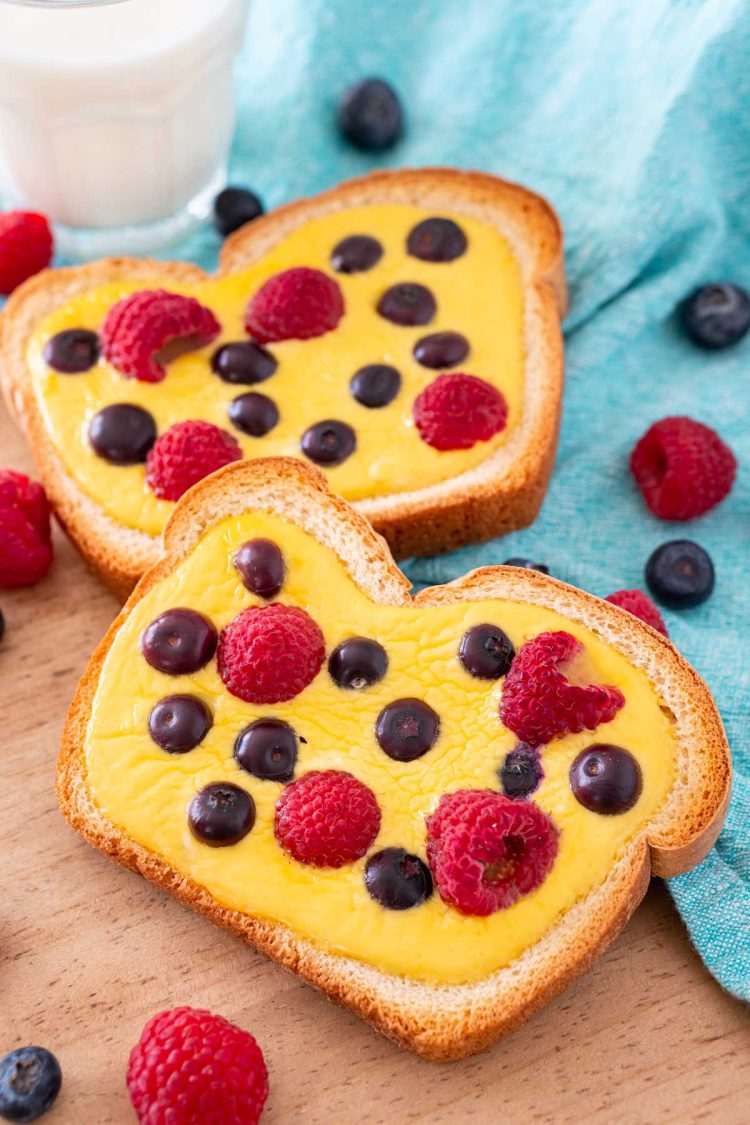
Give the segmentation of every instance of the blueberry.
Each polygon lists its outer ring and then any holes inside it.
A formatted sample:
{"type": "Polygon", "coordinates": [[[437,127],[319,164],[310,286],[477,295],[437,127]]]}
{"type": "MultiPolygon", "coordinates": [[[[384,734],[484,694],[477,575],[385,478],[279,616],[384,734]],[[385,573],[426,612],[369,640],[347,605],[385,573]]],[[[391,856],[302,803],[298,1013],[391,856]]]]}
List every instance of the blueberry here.
{"type": "Polygon", "coordinates": [[[392,759],[402,762],[412,761],[424,755],[435,743],[439,734],[440,724],[438,715],[423,701],[413,698],[404,698],[387,705],[380,713],[376,722],[376,738],[382,750],[392,759]]]}
{"type": "Polygon", "coordinates": [[[233,558],[233,564],[239,573],[246,588],[251,592],[265,599],[273,598],[278,594],[283,584],[285,575],[285,565],[282,553],[277,545],[269,539],[258,538],[246,542],[238,549],[233,558]]]}
{"type": "Polygon", "coordinates": [[[503,630],[493,624],[480,624],[471,628],[464,634],[459,647],[459,658],[466,671],[475,678],[486,679],[497,679],[505,675],[509,669],[515,655],[514,646],[503,630]]]}
{"type": "Polygon", "coordinates": [[[228,235],[246,223],[262,215],[264,210],[262,202],[255,193],[245,188],[234,186],[227,186],[215,198],[213,206],[213,215],[214,223],[219,233],[223,236],[228,235]]]}
{"type": "Polygon", "coordinates": [[[146,410],[135,404],[117,403],[105,407],[94,415],[89,425],[88,436],[92,447],[98,456],[112,464],[122,466],[143,463],[157,436],[157,428],[153,416],[146,410]]]}
{"type": "Polygon", "coordinates": [[[162,698],[153,708],[149,717],[148,727],[152,740],[163,749],[171,753],[185,753],[195,748],[201,743],[212,726],[213,720],[211,712],[206,704],[194,695],[178,694],[162,698]]]}
{"type": "Polygon", "coordinates": [[[272,398],[257,392],[247,392],[232,400],[228,408],[228,415],[233,425],[242,432],[252,437],[262,437],[269,433],[277,424],[280,416],[278,408],[272,398]]]}
{"type": "Polygon", "coordinates": [[[652,553],[647,562],[645,570],[646,581],[651,592],[659,603],[671,609],[682,609],[699,605],[709,597],[713,590],[715,582],[715,574],[712,561],[708,553],[697,543],[687,540],[677,540],[664,543],[652,553]]]}
{"type": "Polygon", "coordinates": [[[365,637],[351,637],[339,644],[331,655],[328,666],[331,677],[339,687],[350,689],[362,689],[370,686],[383,678],[387,670],[388,660],[385,650],[378,642],[365,637]]]}
{"type": "Polygon", "coordinates": [[[467,357],[469,350],[468,340],[462,335],[456,332],[447,331],[437,333],[423,337],[414,346],[413,353],[414,357],[420,365],[432,369],[443,369],[455,366],[460,363],[467,357]]]}
{"type": "Polygon", "coordinates": [[[426,325],[433,320],[437,309],[435,299],[430,290],[418,283],[402,282],[390,287],[381,297],[377,305],[377,311],[384,318],[398,325],[409,327],[426,325]]]}
{"type": "Polygon", "coordinates": [[[254,825],[256,812],[253,798],[242,788],[231,783],[212,783],[198,791],[191,800],[188,809],[188,823],[192,833],[199,841],[212,847],[230,846],[236,844],[248,834],[254,825]]]}
{"type": "Polygon", "coordinates": [[[569,773],[571,787],[575,797],[588,810],[603,815],[618,815],[630,810],[637,802],[642,790],[642,778],[640,766],[634,756],[628,751],[620,747],[608,744],[596,744],[582,751],[572,763],[569,773]]]}
{"type": "Polygon", "coordinates": [[[378,408],[389,404],[398,394],[401,384],[401,376],[395,368],[384,364],[370,364],[358,370],[350,381],[350,391],[355,400],[369,408],[378,408]]]}
{"type": "Polygon", "coordinates": [[[727,282],[718,282],[696,289],[679,306],[679,316],[684,330],[693,342],[706,349],[716,350],[731,346],[739,342],[750,329],[750,295],[743,289],[727,282]]]}
{"type": "Polygon", "coordinates": [[[267,379],[274,373],[277,367],[277,361],[269,351],[254,341],[227,342],[215,351],[211,360],[212,371],[222,380],[231,384],[241,384],[252,385],[267,379]]]}
{"type": "Polygon", "coordinates": [[[47,365],[62,373],[73,374],[84,372],[96,364],[100,355],[100,344],[96,333],[87,329],[75,328],[62,331],[49,339],[44,348],[44,358],[47,365]]]}
{"type": "Polygon", "coordinates": [[[367,78],[349,87],[342,96],[338,108],[338,124],[342,133],[353,145],[365,151],[376,152],[383,151],[393,146],[402,136],[404,127],[403,112],[399,98],[394,89],[384,80],[377,78],[367,78]]]}
{"type": "Polygon", "coordinates": [[[308,458],[317,464],[337,464],[342,462],[352,454],[356,446],[356,436],[354,431],[348,424],[335,420],[326,420],[310,426],[304,433],[300,443],[302,451],[308,458]]]}
{"type": "Polygon", "coordinates": [[[512,557],[505,560],[503,565],[526,569],[535,570],[549,576],[549,569],[547,565],[521,557],[512,557]]]}
{"type": "Polygon", "coordinates": [[[528,796],[537,789],[543,777],[543,772],[537,749],[520,741],[507,755],[498,773],[499,778],[505,795],[514,799],[522,799],[528,796]]]}
{"type": "Polygon", "coordinates": [[[389,909],[404,910],[419,905],[430,897],[433,892],[433,881],[429,868],[420,858],[399,847],[389,847],[375,854],[368,860],[365,871],[365,884],[370,896],[381,905],[389,909]]]}
{"type": "Polygon", "coordinates": [[[147,626],[141,637],[141,651],[147,662],[158,671],[171,675],[192,674],[205,666],[215,653],[218,641],[217,631],[211,622],[198,612],[185,608],[175,608],[164,612],[147,626]]]}
{"type": "Polygon", "coordinates": [[[34,1121],[48,1111],[59,1094],[62,1082],[62,1073],[59,1063],[52,1053],[42,1047],[30,1046],[12,1051],[0,1061],[0,1115],[9,1121],[22,1123],[34,1121]]]}
{"type": "Polygon", "coordinates": [[[463,231],[453,220],[440,217],[432,217],[417,224],[408,235],[407,242],[407,251],[413,257],[430,262],[450,262],[464,254],[467,248],[467,240],[463,231]]]}
{"type": "Polygon", "coordinates": [[[339,242],[332,253],[331,258],[331,264],[337,272],[347,274],[357,273],[366,271],[374,267],[383,255],[383,248],[380,242],[371,236],[363,235],[352,235],[339,242]]]}
{"type": "Polygon", "coordinates": [[[234,756],[241,768],[260,779],[287,782],[292,780],[297,758],[297,738],[291,726],[282,720],[269,718],[257,720],[242,730],[235,741],[234,756]]]}

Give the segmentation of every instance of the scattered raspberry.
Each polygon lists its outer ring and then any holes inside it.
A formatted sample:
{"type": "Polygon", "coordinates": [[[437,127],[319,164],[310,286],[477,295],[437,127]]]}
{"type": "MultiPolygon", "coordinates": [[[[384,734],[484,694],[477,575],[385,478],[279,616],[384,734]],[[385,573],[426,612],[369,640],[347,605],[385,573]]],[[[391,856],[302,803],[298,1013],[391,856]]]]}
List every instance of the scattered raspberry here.
{"type": "Polygon", "coordinates": [[[50,567],[53,557],[50,522],[50,508],[43,488],[23,474],[10,470],[0,470],[0,588],[13,588],[33,585],[44,577],[50,567]]]}
{"type": "Polygon", "coordinates": [[[548,816],[532,802],[514,800],[491,790],[460,790],[441,797],[435,813],[427,820],[428,838],[427,855],[441,899],[464,914],[484,916],[509,907],[541,885],[551,868],[557,853],[559,832],[548,816]]]}
{"type": "Polygon", "coordinates": [[[191,487],[199,481],[229,463],[242,457],[241,448],[234,437],[222,429],[208,422],[199,420],[189,420],[172,425],[158,438],[148,453],[146,467],[146,479],[156,496],[162,499],[176,501],[191,487]]]}
{"type": "Polygon", "coordinates": [[[624,696],[617,688],[593,684],[582,686],[570,682],[560,669],[583,651],[583,645],[566,631],[541,633],[521,646],[505,678],[500,708],[501,721],[523,741],[536,747],[566,734],[595,729],[602,723],[610,722],[625,703],[624,696]]]}
{"type": "Polygon", "coordinates": [[[253,1036],[224,1019],[205,1010],[181,1007],[157,1014],[148,1021],[130,1056],[126,1081],[139,1125],[257,1125],[268,1093],[268,1075],[262,1052],[253,1036]]]}
{"type": "Polygon", "coordinates": [[[337,868],[361,858],[373,843],[380,829],[381,815],[375,796],[367,786],[346,771],[328,770],[307,773],[286,787],[277,803],[274,830],[278,842],[296,861],[315,866],[337,868]]]}
{"type": "Polygon", "coordinates": [[[143,290],[121,299],[109,310],[101,330],[102,351],[106,359],[125,377],[156,384],[166,377],[166,367],[157,359],[158,355],[167,345],[179,340],[198,348],[210,343],[220,332],[220,325],[213,313],[194,298],[161,290],[143,290]]]}
{"type": "Polygon", "coordinates": [[[53,252],[53,239],[47,219],[41,214],[30,212],[13,211],[0,214],[0,295],[8,295],[23,282],[50,264],[53,252]]]}
{"type": "Polygon", "coordinates": [[[440,375],[418,395],[413,406],[414,421],[422,439],[438,450],[469,449],[479,441],[486,441],[505,428],[507,420],[507,406],[504,396],[495,387],[478,377],[461,373],[440,375]]]}
{"type": "Polygon", "coordinates": [[[605,600],[612,604],[624,609],[667,637],[669,633],[658,609],[648,596],[639,590],[621,590],[607,596],[605,600]]]}
{"type": "Polygon", "coordinates": [[[711,427],[686,417],[667,417],[652,425],[634,447],[630,461],[630,467],[647,506],[654,515],[665,520],[684,521],[696,518],[716,506],[731,490],[736,474],[737,462],[731,450],[711,427]]]}
{"type": "Polygon", "coordinates": [[[245,315],[245,329],[261,344],[292,339],[307,339],[319,336],[336,328],[345,310],[343,296],[337,283],[319,270],[307,267],[294,267],[270,277],[250,300],[245,315]]]}
{"type": "Polygon", "coordinates": [[[277,603],[266,606],[249,608],[239,613],[221,632],[217,656],[219,673],[225,685],[232,694],[250,703],[265,704],[287,701],[295,697],[314,680],[321,668],[325,655],[324,637],[317,623],[302,609],[277,603]]]}

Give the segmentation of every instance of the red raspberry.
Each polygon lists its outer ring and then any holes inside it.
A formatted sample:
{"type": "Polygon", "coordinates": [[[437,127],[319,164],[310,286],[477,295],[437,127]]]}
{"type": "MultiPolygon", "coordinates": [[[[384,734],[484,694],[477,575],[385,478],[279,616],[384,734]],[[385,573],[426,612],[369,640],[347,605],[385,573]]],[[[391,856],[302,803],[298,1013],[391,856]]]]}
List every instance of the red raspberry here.
{"type": "Polygon", "coordinates": [[[617,606],[626,610],[665,636],[669,635],[665,624],[658,609],[648,596],[638,589],[617,591],[607,596],[605,600],[617,606]]]}
{"type": "Polygon", "coordinates": [[[157,359],[158,353],[169,344],[178,340],[188,340],[193,347],[198,348],[210,343],[220,332],[221,326],[212,312],[194,298],[161,290],[142,290],[134,293],[118,301],[109,311],[102,326],[100,337],[104,356],[125,377],[151,383],[158,383],[166,377],[166,368],[157,359]]]}
{"type": "Polygon", "coordinates": [[[437,450],[469,449],[479,441],[486,441],[505,428],[507,420],[507,404],[502,393],[486,381],[468,374],[455,373],[440,375],[418,395],[413,406],[414,421],[422,439],[437,450]]]}
{"type": "Polygon", "coordinates": [[[217,657],[219,673],[225,685],[232,694],[250,703],[265,704],[287,701],[295,697],[314,680],[321,668],[325,655],[324,637],[317,623],[302,609],[277,603],[266,606],[249,608],[239,613],[220,633],[217,657]]]}
{"type": "Polygon", "coordinates": [[[639,440],[631,454],[630,467],[647,506],[654,515],[665,520],[684,521],[696,518],[716,506],[730,492],[736,475],[737,463],[733,452],[710,427],[687,417],[667,417],[653,424],[639,440]]]}
{"type": "Polygon", "coordinates": [[[596,729],[598,725],[611,721],[624,704],[624,696],[617,688],[593,684],[584,686],[569,682],[560,669],[583,651],[583,645],[569,633],[561,631],[541,633],[521,646],[505,678],[500,708],[501,721],[523,741],[536,747],[564,734],[596,729]]]}
{"type": "Polygon", "coordinates": [[[8,295],[23,282],[49,265],[53,255],[53,239],[47,219],[43,215],[33,212],[12,211],[0,214],[0,295],[8,295]]]}
{"type": "Polygon", "coordinates": [[[435,812],[427,821],[428,836],[427,855],[441,899],[464,914],[485,916],[511,906],[520,898],[534,891],[546,878],[557,854],[559,832],[549,817],[534,802],[514,800],[491,790],[461,790],[442,796],[435,812]]]}
{"type": "Polygon", "coordinates": [[[50,508],[43,488],[23,474],[10,470],[0,470],[0,588],[14,588],[36,584],[47,573],[53,558],[50,522],[50,508]]]}
{"type": "Polygon", "coordinates": [[[162,499],[177,501],[191,486],[232,461],[243,458],[241,448],[234,437],[222,429],[208,422],[200,420],[187,420],[173,425],[157,439],[147,456],[146,479],[156,496],[162,499]]]}
{"type": "Polygon", "coordinates": [[[307,339],[319,336],[336,328],[345,310],[344,299],[338,284],[321,271],[307,267],[294,267],[270,277],[252,297],[246,309],[244,325],[247,331],[261,344],[292,339],[307,339]]]}
{"type": "Polygon", "coordinates": [[[149,1020],[130,1055],[126,1081],[138,1121],[142,1125],[254,1125],[260,1118],[268,1093],[268,1075],[262,1052],[253,1036],[228,1021],[205,1010],[181,1007],[155,1015],[149,1020]]]}
{"type": "Polygon", "coordinates": [[[274,831],[279,844],[298,862],[320,867],[338,868],[361,858],[373,843],[380,829],[381,815],[376,798],[367,786],[346,771],[328,770],[307,773],[286,787],[277,802],[274,831]]]}

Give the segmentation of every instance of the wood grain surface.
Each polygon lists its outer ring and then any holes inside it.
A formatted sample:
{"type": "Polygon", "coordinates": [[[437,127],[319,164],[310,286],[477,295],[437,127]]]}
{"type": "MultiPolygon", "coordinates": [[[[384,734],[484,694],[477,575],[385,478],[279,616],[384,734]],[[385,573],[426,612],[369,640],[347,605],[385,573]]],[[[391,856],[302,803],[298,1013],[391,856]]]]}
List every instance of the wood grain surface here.
{"type": "MultiPolygon", "coordinates": [[[[128,1054],[146,1019],[158,1010],[180,1004],[208,1007],[254,1032],[269,1064],[271,1092],[263,1123],[341,1125],[488,1122],[518,1125],[541,1123],[616,1122],[620,1125],[709,1122],[736,1125],[750,1121],[750,1020],[747,1008],[723,992],[702,966],[665,890],[656,883],[624,933],[584,979],[514,1035],[487,1053],[461,1063],[435,1066],[403,1053],[293,977],[87,847],[64,823],[54,802],[53,775],[58,736],[77,678],[118,607],[58,532],[56,561],[49,577],[34,590],[0,593],[7,631],[0,648],[0,858],[0,1055],[17,1046],[36,1042],[56,1052],[64,1072],[63,1093],[45,1121],[52,1125],[104,1125],[134,1122],[124,1082],[128,1054]]],[[[27,452],[0,405],[0,465],[30,470],[27,452]]]]}

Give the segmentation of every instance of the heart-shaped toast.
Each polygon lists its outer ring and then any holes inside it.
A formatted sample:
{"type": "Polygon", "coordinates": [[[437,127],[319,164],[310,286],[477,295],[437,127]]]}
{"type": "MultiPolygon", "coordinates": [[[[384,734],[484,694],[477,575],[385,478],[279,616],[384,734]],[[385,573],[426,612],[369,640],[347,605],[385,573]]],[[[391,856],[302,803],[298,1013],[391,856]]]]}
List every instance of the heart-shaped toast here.
{"type": "Polygon", "coordinates": [[[65,816],[87,840],[262,950],[402,1044],[432,1059],[452,1059],[477,1051],[507,1032],[581,973],[622,927],[644,893],[651,872],[669,876],[697,864],[716,839],[728,799],[730,763],[721,721],[706,686],[666,639],[617,607],[532,571],[492,566],[412,598],[382,539],[347,503],[330,492],[321,473],[292,458],[232,464],[201,483],[180,501],[165,531],[165,556],[142,580],[93,657],[69,713],[59,762],[58,791],[65,816]]]}
{"type": "Polygon", "coordinates": [[[40,274],[14,293],[3,314],[0,378],[12,411],[28,434],[43,482],[65,527],[96,570],[117,590],[125,593],[159,556],[161,532],[182,490],[231,459],[293,454],[317,464],[339,494],[356,503],[399,555],[434,553],[525,525],[534,518],[544,495],[555,452],[562,385],[561,313],[565,304],[561,229],[552,208],[532,193],[488,175],[441,170],[374,174],[260,218],[229,237],[215,278],[188,264],[117,259],[40,274]]]}

